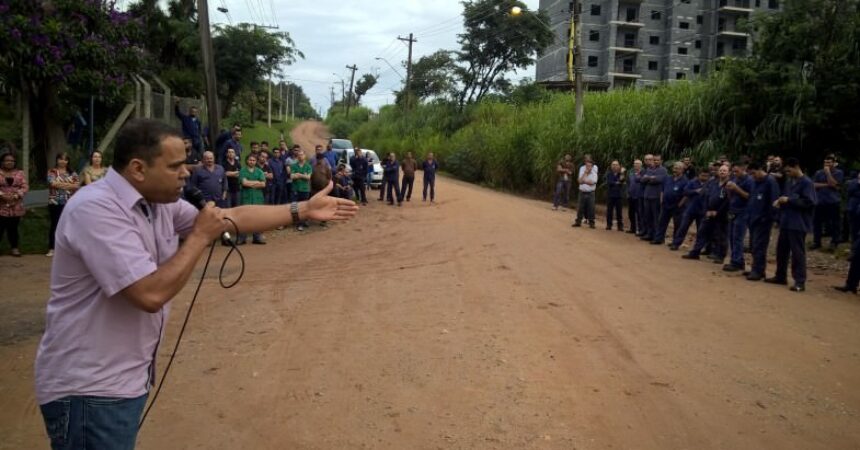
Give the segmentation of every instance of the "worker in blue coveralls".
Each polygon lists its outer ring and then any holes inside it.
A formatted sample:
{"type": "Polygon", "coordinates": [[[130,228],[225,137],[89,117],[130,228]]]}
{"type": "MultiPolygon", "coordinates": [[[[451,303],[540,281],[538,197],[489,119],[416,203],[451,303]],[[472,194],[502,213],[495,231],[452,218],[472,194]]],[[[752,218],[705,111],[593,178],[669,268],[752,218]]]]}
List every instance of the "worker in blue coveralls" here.
{"type": "Polygon", "coordinates": [[[660,199],[663,187],[664,178],[668,177],[668,173],[662,165],[661,157],[658,155],[646,155],[646,166],[645,173],[639,179],[643,186],[643,197],[644,201],[643,206],[643,221],[645,225],[645,229],[641,238],[642,240],[653,241],[658,230],[660,210],[660,199]]]}
{"type": "Polygon", "coordinates": [[[744,161],[733,164],[733,178],[726,184],[729,192],[729,241],[731,250],[729,263],[724,266],[723,270],[727,272],[741,272],[745,271],[744,244],[748,225],[747,214],[747,205],[753,181],[747,172],[747,165],[744,161]]]}
{"type": "Polygon", "coordinates": [[[706,211],[701,231],[697,231],[697,236],[694,246],[689,253],[681,256],[685,259],[699,260],[702,249],[707,243],[711,242],[711,256],[715,263],[722,263],[726,253],[725,242],[721,240],[712,241],[713,235],[720,235],[727,225],[727,220],[729,197],[726,186],[729,180],[730,169],[728,165],[722,165],[718,171],[718,178],[716,184],[711,184],[707,192],[706,211]]]}
{"type": "Polygon", "coordinates": [[[399,164],[396,159],[396,156],[393,152],[388,154],[387,159],[383,163],[384,180],[387,187],[387,191],[386,195],[389,205],[393,205],[396,199],[398,206],[402,206],[402,203],[399,182],[399,164]]]}
{"type": "Polygon", "coordinates": [[[791,179],[786,184],[786,191],[773,203],[780,211],[779,237],[777,243],[777,267],[775,276],[764,280],[771,284],[787,285],[787,273],[789,258],[791,259],[792,276],[794,283],[790,289],[795,292],[805,292],[806,272],[806,259],[805,238],[812,228],[812,217],[817,201],[817,197],[812,180],[804,175],[797,158],[786,158],[784,163],[786,175],[791,179]]]}
{"type": "Polygon", "coordinates": [[[857,293],[860,282],[860,239],[858,239],[858,233],[860,233],[860,172],[847,183],[848,205],[845,213],[849,216],[850,232],[852,245],[850,259],[850,263],[848,275],[844,285],[838,286],[833,286],[836,290],[847,293],[857,293]]]}
{"type": "Polygon", "coordinates": [[[818,201],[815,208],[814,217],[813,243],[810,249],[814,250],[822,247],[821,246],[823,232],[825,225],[831,237],[830,245],[832,249],[836,249],[841,240],[841,190],[844,179],[843,171],[835,167],[835,155],[827,155],[824,160],[823,168],[817,171],[812,178],[818,201]]]}
{"type": "Polygon", "coordinates": [[[606,175],[607,193],[607,209],[606,230],[611,230],[613,223],[613,216],[614,216],[618,231],[623,231],[624,228],[622,216],[623,186],[626,175],[626,171],[617,160],[611,162],[610,169],[606,175]]]}
{"type": "Polygon", "coordinates": [[[759,281],[763,279],[766,272],[767,253],[773,224],[776,218],[774,204],[781,194],[777,180],[768,174],[767,167],[754,162],[749,164],[747,168],[754,181],[749,196],[746,215],[749,224],[752,258],[751,270],[746,275],[747,280],[754,281],[759,281]]]}
{"type": "Polygon", "coordinates": [[[630,226],[627,232],[638,236],[641,234],[642,226],[642,187],[639,182],[638,177],[643,173],[641,160],[636,159],[633,164],[633,168],[630,174],[627,178],[628,216],[630,226]]]}
{"type": "Polygon", "coordinates": [[[684,196],[684,190],[689,181],[684,175],[685,168],[684,163],[679,161],[673,165],[673,173],[671,177],[664,177],[660,219],[657,231],[651,242],[652,245],[659,245],[664,243],[670,220],[673,224],[673,229],[676,230],[680,227],[683,211],[680,204],[684,196]]]}
{"type": "Polygon", "coordinates": [[[683,243],[692,224],[696,223],[697,233],[701,231],[701,225],[705,212],[705,204],[707,197],[706,186],[711,177],[709,168],[705,168],[699,169],[697,178],[689,181],[684,189],[684,198],[681,206],[684,210],[682,217],[680,226],[675,230],[672,243],[670,246],[670,250],[677,251],[683,243]]]}

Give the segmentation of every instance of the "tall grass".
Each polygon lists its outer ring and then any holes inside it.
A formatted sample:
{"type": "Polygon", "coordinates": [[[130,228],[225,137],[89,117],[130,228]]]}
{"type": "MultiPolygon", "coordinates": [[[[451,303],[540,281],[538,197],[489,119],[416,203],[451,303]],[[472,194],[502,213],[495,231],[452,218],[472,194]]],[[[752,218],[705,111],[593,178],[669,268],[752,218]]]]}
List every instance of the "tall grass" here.
{"type": "Polygon", "coordinates": [[[738,139],[733,134],[734,125],[726,127],[716,83],[680,83],[649,90],[617,90],[609,92],[589,93],[585,96],[585,119],[577,126],[571,95],[555,94],[548,101],[520,106],[498,102],[484,102],[461,113],[455,107],[439,103],[419,106],[407,113],[393,106],[383,107],[378,117],[358,127],[350,137],[364,147],[397,152],[413,151],[419,155],[434,151],[445,169],[463,179],[517,191],[546,191],[552,181],[554,164],[567,152],[579,157],[588,152],[602,168],[615,159],[629,166],[635,158],[650,152],[663,154],[667,160],[690,154],[701,161],[722,152],[732,153],[730,148],[738,139]]]}

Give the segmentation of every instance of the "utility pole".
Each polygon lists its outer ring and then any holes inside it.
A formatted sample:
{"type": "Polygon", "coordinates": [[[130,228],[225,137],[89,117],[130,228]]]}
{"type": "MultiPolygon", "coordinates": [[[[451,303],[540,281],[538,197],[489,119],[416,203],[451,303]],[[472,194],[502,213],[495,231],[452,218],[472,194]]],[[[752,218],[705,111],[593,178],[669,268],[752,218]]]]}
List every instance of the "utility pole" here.
{"type": "Polygon", "coordinates": [[[330,91],[331,103],[330,108],[333,108],[335,103],[335,95],[334,86],[330,86],[330,91]]]}
{"type": "Polygon", "coordinates": [[[209,18],[208,0],[197,0],[198,12],[198,23],[200,32],[202,56],[206,78],[206,86],[207,112],[209,124],[209,139],[210,145],[214,145],[219,131],[218,123],[220,114],[218,107],[216,73],[215,75],[214,59],[209,18]]]}
{"type": "Polygon", "coordinates": [[[574,83],[575,97],[575,115],[577,124],[581,123],[584,115],[583,110],[583,79],[582,56],[581,29],[581,0],[576,0],[573,13],[573,21],[574,23],[572,33],[575,31],[574,36],[575,42],[574,65],[575,79],[574,83]]]}
{"type": "Polygon", "coordinates": [[[358,69],[356,65],[346,66],[346,68],[352,71],[350,81],[350,86],[349,90],[350,96],[348,100],[347,98],[346,117],[350,116],[349,115],[349,111],[353,98],[353,93],[354,79],[355,73],[358,69]]]}
{"type": "Polygon", "coordinates": [[[279,120],[283,121],[284,115],[284,107],[283,86],[283,81],[280,81],[279,84],[279,120]]]}
{"type": "Polygon", "coordinates": [[[267,120],[267,124],[268,128],[271,128],[271,115],[272,107],[272,90],[271,75],[267,81],[268,87],[268,105],[267,107],[268,111],[267,120]]]}
{"type": "Polygon", "coordinates": [[[292,89],[292,96],[291,115],[291,119],[295,120],[295,106],[296,88],[292,89]]]}
{"type": "Polygon", "coordinates": [[[397,39],[408,43],[408,48],[407,71],[405,86],[406,96],[406,101],[407,111],[411,106],[411,94],[412,70],[412,57],[413,43],[417,42],[417,39],[414,39],[413,33],[410,33],[408,38],[404,38],[399,36],[397,39]]]}

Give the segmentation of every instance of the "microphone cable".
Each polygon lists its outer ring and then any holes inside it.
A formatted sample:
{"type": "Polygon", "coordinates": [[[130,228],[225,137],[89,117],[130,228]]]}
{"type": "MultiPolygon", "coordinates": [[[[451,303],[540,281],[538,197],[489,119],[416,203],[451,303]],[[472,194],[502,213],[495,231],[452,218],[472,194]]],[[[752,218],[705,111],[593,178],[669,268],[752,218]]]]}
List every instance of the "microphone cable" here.
{"type": "MultiPolygon", "coordinates": [[[[192,311],[198,297],[200,291],[213,255],[217,240],[212,242],[203,270],[191,301],[186,313],[173,350],[155,392],[138,425],[138,432],[142,428],[149,413],[155,404],[174,360],[181,342],[192,311]]],[[[243,255],[233,240],[227,240],[230,244],[231,248],[222,262],[218,279],[222,288],[229,289],[237,285],[241,280],[244,274],[245,268],[245,261],[243,255]],[[240,260],[240,270],[239,274],[235,280],[229,284],[224,282],[224,272],[227,263],[234,252],[237,254],[240,260]]],[[[228,217],[223,218],[232,224],[238,240],[239,232],[237,224],[228,217]]]]}

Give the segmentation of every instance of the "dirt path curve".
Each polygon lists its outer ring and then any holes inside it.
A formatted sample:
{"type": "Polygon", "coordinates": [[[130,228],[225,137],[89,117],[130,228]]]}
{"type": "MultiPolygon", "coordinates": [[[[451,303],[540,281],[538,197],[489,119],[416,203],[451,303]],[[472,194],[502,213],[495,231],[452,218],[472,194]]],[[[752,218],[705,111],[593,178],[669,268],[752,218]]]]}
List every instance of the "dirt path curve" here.
{"type": "MultiPolygon", "coordinates": [[[[646,245],[620,232],[570,228],[570,214],[551,211],[548,204],[507,195],[441,177],[437,205],[422,203],[419,195],[399,209],[374,200],[355,221],[298,235],[293,230],[270,234],[268,247],[245,246],[247,272],[239,287],[222,291],[212,277],[205,285],[168,383],[140,438],[139,448],[373,449],[624,449],[848,449],[860,447],[860,349],[860,300],[826,291],[837,278],[813,275],[803,295],[725,275],[710,263],[682,261],[676,253],[646,245]]],[[[39,328],[18,326],[33,333],[0,346],[0,448],[44,447],[44,431],[32,394],[32,360],[39,328]]],[[[4,314],[28,314],[44,297],[18,294],[25,272],[44,281],[48,274],[44,256],[0,260],[4,314]]],[[[191,285],[177,298],[164,349],[171,347],[192,291],[191,285]]],[[[225,255],[219,246],[215,261],[225,255]]]]}
{"type": "Polygon", "coordinates": [[[299,124],[291,131],[290,136],[293,143],[301,146],[305,151],[309,157],[313,156],[314,145],[325,145],[330,135],[326,128],[321,122],[315,121],[307,121],[299,124]]]}

